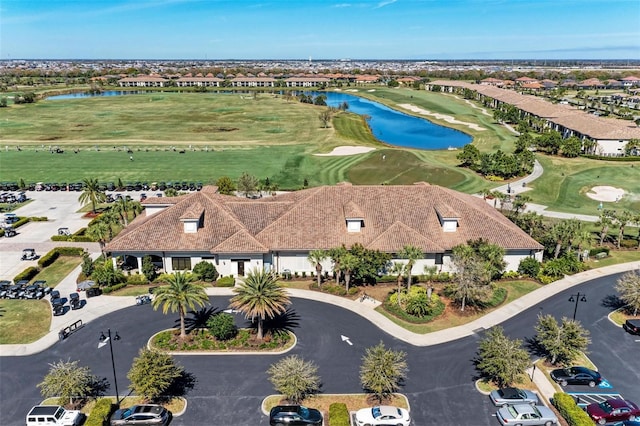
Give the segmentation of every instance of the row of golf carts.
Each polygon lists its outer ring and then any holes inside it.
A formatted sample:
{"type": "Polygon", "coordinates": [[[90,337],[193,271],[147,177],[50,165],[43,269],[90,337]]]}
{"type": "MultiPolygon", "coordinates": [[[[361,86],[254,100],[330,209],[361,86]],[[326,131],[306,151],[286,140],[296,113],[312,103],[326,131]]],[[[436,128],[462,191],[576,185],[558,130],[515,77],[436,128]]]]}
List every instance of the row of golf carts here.
{"type": "MultiPolygon", "coordinates": [[[[41,299],[48,295],[52,308],[54,316],[64,315],[67,311],[67,303],[71,310],[81,309],[87,302],[80,299],[79,293],[75,292],[71,293],[68,298],[62,297],[59,291],[51,288],[46,285],[46,281],[42,280],[38,280],[31,283],[27,280],[20,280],[14,284],[10,281],[3,279],[0,283],[0,298],[9,299],[30,299],[34,300],[41,299]]],[[[89,294],[92,289],[87,289],[87,296],[89,294]]],[[[97,295],[92,292],[92,295],[97,295]]]]}

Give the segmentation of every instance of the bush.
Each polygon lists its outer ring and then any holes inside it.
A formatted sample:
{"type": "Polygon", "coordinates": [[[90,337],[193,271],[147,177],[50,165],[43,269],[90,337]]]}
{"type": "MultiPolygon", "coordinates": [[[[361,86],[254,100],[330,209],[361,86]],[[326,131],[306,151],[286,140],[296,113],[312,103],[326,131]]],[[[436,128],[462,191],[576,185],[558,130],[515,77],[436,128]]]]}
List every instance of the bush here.
{"type": "Polygon", "coordinates": [[[53,263],[59,256],[59,252],[55,249],[53,249],[43,256],[38,260],[38,265],[42,268],[46,267],[53,263]]]}
{"type": "Polygon", "coordinates": [[[490,308],[495,307],[501,304],[506,300],[508,293],[505,288],[499,287],[492,290],[491,297],[489,300],[479,303],[484,308],[490,308]]]}
{"type": "Polygon", "coordinates": [[[557,280],[557,278],[546,275],[542,274],[544,273],[539,273],[537,277],[536,278],[541,284],[546,285],[551,283],[557,280]]]}
{"type": "Polygon", "coordinates": [[[607,247],[598,247],[590,250],[589,251],[589,256],[595,256],[600,253],[606,253],[606,254],[608,257],[610,253],[610,249],[607,247]]]}
{"type": "Polygon", "coordinates": [[[30,280],[36,276],[39,272],[41,270],[37,267],[32,266],[27,268],[23,271],[14,277],[14,282],[17,282],[23,280],[30,280]]]}
{"type": "Polygon", "coordinates": [[[105,426],[108,422],[109,418],[113,411],[114,406],[110,399],[104,398],[99,398],[96,402],[87,419],[84,425],[87,426],[105,426]]]}
{"type": "Polygon", "coordinates": [[[146,278],[150,281],[154,281],[158,275],[156,269],[155,265],[152,262],[152,260],[150,256],[144,256],[142,260],[142,272],[146,278]]]}
{"type": "Polygon", "coordinates": [[[54,250],[58,252],[60,256],[82,256],[85,252],[84,248],[78,247],[58,247],[54,249],[54,250]]]}
{"type": "Polygon", "coordinates": [[[221,277],[217,280],[215,285],[218,287],[233,287],[235,284],[235,279],[232,275],[227,277],[221,277]]]}
{"type": "Polygon", "coordinates": [[[70,241],[77,242],[94,242],[94,239],[91,238],[85,235],[79,235],[77,236],[72,236],[70,237],[70,241]]]}
{"type": "Polygon", "coordinates": [[[101,290],[104,294],[108,294],[112,292],[116,291],[123,288],[127,286],[127,283],[119,283],[121,284],[117,284],[110,286],[105,287],[101,290]]]}
{"type": "Polygon", "coordinates": [[[205,261],[201,261],[194,266],[193,270],[193,274],[197,276],[197,279],[204,281],[208,281],[212,282],[216,280],[219,275],[215,267],[211,262],[205,261]]]}
{"type": "Polygon", "coordinates": [[[69,241],[70,237],[71,236],[61,235],[53,235],[51,238],[52,241],[69,241]]]}
{"type": "Polygon", "coordinates": [[[384,309],[395,316],[407,322],[419,324],[431,321],[443,313],[445,309],[445,305],[435,293],[432,294],[432,299],[431,303],[433,306],[429,309],[429,314],[419,317],[406,312],[402,307],[397,304],[397,297],[395,291],[387,297],[383,303],[384,309]]]}
{"type": "Polygon", "coordinates": [[[333,285],[326,285],[322,287],[323,291],[334,295],[345,296],[347,293],[345,287],[341,285],[331,284],[333,285]]]}
{"type": "Polygon", "coordinates": [[[126,278],[127,282],[127,284],[134,285],[145,285],[149,283],[149,281],[146,277],[145,275],[136,273],[137,274],[130,275],[126,278]]]}
{"type": "Polygon", "coordinates": [[[630,249],[636,248],[638,245],[637,241],[630,239],[625,239],[621,241],[621,248],[630,249]]]}
{"type": "Polygon", "coordinates": [[[541,268],[541,264],[534,257],[528,257],[521,260],[518,267],[518,272],[523,275],[534,278],[537,276],[541,268]]]}
{"type": "Polygon", "coordinates": [[[504,273],[503,273],[501,278],[507,280],[518,279],[521,274],[516,271],[508,271],[504,273]]]}
{"type": "Polygon", "coordinates": [[[350,426],[350,422],[349,413],[346,404],[342,403],[332,403],[329,408],[329,426],[350,426]]]}
{"type": "Polygon", "coordinates": [[[29,222],[30,220],[30,218],[26,217],[20,217],[18,221],[15,222],[12,226],[17,229],[18,228],[23,225],[29,222]]]}
{"type": "Polygon", "coordinates": [[[555,393],[553,396],[552,403],[556,409],[560,412],[561,416],[565,419],[570,426],[593,426],[593,422],[587,413],[577,405],[573,397],[565,393],[555,393]]]}
{"type": "Polygon", "coordinates": [[[214,337],[219,340],[225,341],[230,339],[236,336],[238,331],[235,322],[234,316],[225,312],[221,312],[211,317],[207,322],[207,326],[214,337]]]}

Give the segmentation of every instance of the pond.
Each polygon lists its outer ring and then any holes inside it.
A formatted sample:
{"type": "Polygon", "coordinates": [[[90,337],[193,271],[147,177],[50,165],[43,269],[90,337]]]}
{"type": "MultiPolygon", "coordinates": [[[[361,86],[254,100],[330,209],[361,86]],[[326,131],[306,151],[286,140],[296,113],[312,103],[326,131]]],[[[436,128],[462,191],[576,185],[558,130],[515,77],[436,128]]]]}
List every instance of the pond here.
{"type": "MultiPolygon", "coordinates": [[[[472,142],[471,136],[463,132],[433,123],[426,119],[409,115],[392,109],[382,104],[350,94],[339,92],[304,92],[313,96],[324,95],[328,106],[338,107],[345,102],[348,104],[348,111],[367,117],[367,122],[374,136],[380,141],[393,146],[431,150],[436,150],[461,147],[472,142]]],[[[134,91],[107,91],[97,94],[77,93],[53,96],[46,99],[54,100],[80,98],[98,96],[116,96],[149,93],[151,92],[132,90],[134,91]]],[[[227,93],[234,93],[232,90],[227,93]]]]}

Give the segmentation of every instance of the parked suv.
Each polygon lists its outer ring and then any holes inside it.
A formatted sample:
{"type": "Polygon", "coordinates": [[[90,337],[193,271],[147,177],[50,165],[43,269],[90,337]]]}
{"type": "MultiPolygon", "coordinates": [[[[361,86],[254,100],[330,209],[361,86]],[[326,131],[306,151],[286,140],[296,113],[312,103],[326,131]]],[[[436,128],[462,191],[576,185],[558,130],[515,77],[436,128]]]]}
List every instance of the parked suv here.
{"type": "Polygon", "coordinates": [[[624,330],[631,334],[640,335],[640,319],[628,319],[623,325],[624,330]]]}
{"type": "Polygon", "coordinates": [[[314,425],[323,425],[323,418],[321,413],[317,409],[309,408],[299,405],[281,405],[273,407],[270,411],[270,425],[273,426],[285,425],[289,426],[314,425]]]}
{"type": "Polygon", "coordinates": [[[137,405],[124,409],[120,409],[114,412],[110,419],[110,426],[129,425],[143,425],[147,426],[160,425],[165,426],[169,424],[172,416],[171,412],[159,405],[147,404],[137,405]]]}
{"type": "Polygon", "coordinates": [[[66,410],[61,406],[45,405],[39,405],[32,408],[26,417],[26,426],[78,426],[82,424],[84,419],[84,415],[80,411],[66,410]]]}

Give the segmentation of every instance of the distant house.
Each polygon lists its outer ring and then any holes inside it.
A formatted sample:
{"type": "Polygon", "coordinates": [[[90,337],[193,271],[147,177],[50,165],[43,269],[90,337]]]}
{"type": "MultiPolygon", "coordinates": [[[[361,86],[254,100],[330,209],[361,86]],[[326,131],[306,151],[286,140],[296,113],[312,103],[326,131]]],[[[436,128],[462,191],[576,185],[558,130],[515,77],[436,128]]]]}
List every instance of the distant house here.
{"type": "Polygon", "coordinates": [[[330,79],[323,77],[290,77],[283,80],[285,81],[286,87],[317,87],[327,85],[332,81],[330,79]]]}
{"type": "Polygon", "coordinates": [[[128,77],[118,80],[118,85],[121,87],[162,87],[166,86],[169,80],[162,77],[156,76],[139,76],[135,77],[128,77]]]}
{"type": "Polygon", "coordinates": [[[220,87],[224,80],[216,77],[210,76],[205,77],[199,76],[195,77],[185,76],[181,77],[175,81],[176,86],[181,87],[220,87]]]}
{"type": "MultiPolygon", "coordinates": [[[[311,274],[316,268],[306,260],[310,251],[360,244],[369,249],[390,253],[394,257],[406,245],[418,246],[425,256],[416,263],[415,271],[422,271],[425,266],[434,266],[441,271],[452,271],[451,254],[452,247],[481,238],[505,249],[506,270],[516,270],[521,260],[530,257],[542,260],[543,247],[481,198],[426,183],[403,186],[357,186],[346,184],[319,187],[256,199],[217,194],[217,187],[209,186],[198,192],[178,197],[147,198],[144,202],[145,214],[140,216],[107,245],[106,249],[114,258],[122,256],[127,262],[140,270],[143,256],[148,256],[165,271],[190,270],[201,260],[213,263],[221,275],[243,276],[252,268],[264,268],[281,273],[286,270],[311,274]]],[[[324,270],[332,269],[328,258],[323,264],[324,270]]]]}
{"type": "Polygon", "coordinates": [[[275,87],[277,79],[269,77],[251,77],[237,76],[230,80],[233,87],[275,87]]]}

